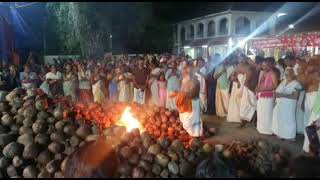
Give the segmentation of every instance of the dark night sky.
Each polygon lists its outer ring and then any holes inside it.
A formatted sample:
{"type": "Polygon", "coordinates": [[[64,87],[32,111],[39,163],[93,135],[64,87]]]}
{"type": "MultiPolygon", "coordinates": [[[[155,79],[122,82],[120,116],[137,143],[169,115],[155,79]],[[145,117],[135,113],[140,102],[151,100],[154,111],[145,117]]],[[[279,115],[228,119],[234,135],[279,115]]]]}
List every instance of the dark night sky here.
{"type": "MultiPolygon", "coordinates": [[[[285,25],[289,24],[294,22],[308,12],[312,8],[316,6],[316,2],[293,2],[289,3],[281,2],[153,2],[153,11],[155,15],[162,18],[166,20],[170,23],[175,23],[184,20],[195,18],[201,16],[220,12],[225,11],[229,9],[233,10],[256,11],[265,11],[276,12],[281,6],[289,14],[283,20],[285,25]]],[[[21,15],[29,26],[33,33],[37,42],[41,44],[42,34],[42,28],[41,24],[43,19],[45,5],[44,1],[30,6],[18,9],[21,15]]],[[[320,23],[317,21],[320,17],[320,9],[318,9],[315,16],[307,18],[301,23],[296,26],[295,30],[299,32],[300,28],[304,31],[315,30],[320,30],[320,23]]],[[[131,3],[129,2],[123,2],[126,3],[131,3]]]]}

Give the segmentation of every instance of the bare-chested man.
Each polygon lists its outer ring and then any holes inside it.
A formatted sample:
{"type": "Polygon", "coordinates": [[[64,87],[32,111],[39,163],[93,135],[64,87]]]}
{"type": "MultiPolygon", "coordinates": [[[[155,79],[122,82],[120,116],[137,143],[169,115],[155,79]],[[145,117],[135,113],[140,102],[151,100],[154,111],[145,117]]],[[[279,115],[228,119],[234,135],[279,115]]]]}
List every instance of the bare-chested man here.
{"type": "Polygon", "coordinates": [[[240,83],[241,88],[240,89],[240,97],[241,95],[240,104],[240,115],[241,123],[240,127],[244,127],[246,123],[251,121],[254,115],[256,108],[256,97],[254,92],[255,90],[256,85],[256,81],[254,81],[255,69],[255,67],[252,60],[246,58],[246,59],[241,60],[237,68],[238,74],[237,76],[240,83]]]}
{"type": "MultiPolygon", "coordinates": [[[[317,63],[315,59],[312,59],[308,64],[307,69],[306,67],[305,73],[307,77],[305,79],[305,88],[306,92],[304,104],[304,127],[308,126],[313,120],[310,118],[317,94],[317,92],[319,88],[319,77],[320,75],[317,63]]],[[[303,149],[305,152],[309,152],[309,143],[307,135],[305,131],[304,130],[305,141],[304,139],[303,149]]]]}
{"type": "Polygon", "coordinates": [[[195,73],[192,68],[193,67],[187,66],[182,69],[182,74],[183,78],[181,84],[181,91],[185,93],[192,99],[192,112],[180,112],[179,114],[180,120],[182,124],[184,129],[188,132],[189,135],[195,138],[200,137],[203,135],[203,126],[201,116],[201,108],[199,95],[200,89],[200,84],[195,75],[195,73]]]}

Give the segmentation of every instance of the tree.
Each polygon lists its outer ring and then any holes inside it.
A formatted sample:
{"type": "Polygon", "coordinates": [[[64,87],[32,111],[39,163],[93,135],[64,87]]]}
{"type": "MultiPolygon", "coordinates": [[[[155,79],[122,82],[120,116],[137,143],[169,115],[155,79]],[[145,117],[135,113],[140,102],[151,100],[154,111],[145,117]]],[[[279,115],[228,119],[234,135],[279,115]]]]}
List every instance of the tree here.
{"type": "Polygon", "coordinates": [[[56,34],[59,36],[58,40],[61,44],[63,53],[70,54],[75,53],[79,53],[86,57],[91,56],[101,56],[105,52],[108,47],[108,43],[105,43],[105,40],[108,40],[111,32],[111,21],[107,18],[111,15],[107,5],[105,11],[97,10],[97,4],[88,2],[61,2],[57,3],[55,2],[53,3],[49,3],[47,4],[49,15],[48,23],[52,23],[56,30],[56,34]]]}

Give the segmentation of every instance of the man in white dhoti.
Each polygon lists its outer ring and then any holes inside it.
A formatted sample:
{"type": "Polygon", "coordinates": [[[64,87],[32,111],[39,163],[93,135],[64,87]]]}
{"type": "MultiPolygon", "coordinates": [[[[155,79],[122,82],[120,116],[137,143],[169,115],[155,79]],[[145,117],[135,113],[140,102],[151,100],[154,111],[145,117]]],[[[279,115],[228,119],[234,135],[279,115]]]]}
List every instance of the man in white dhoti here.
{"type": "Polygon", "coordinates": [[[192,71],[190,67],[187,67],[183,69],[183,77],[181,85],[181,92],[187,93],[187,94],[192,100],[192,112],[180,112],[179,114],[180,120],[184,129],[188,132],[189,135],[195,138],[201,137],[203,134],[203,126],[201,116],[201,111],[199,95],[200,88],[200,84],[199,82],[192,71]]]}
{"type": "Polygon", "coordinates": [[[275,97],[276,95],[276,104],[273,110],[272,132],[280,138],[282,139],[294,141],[295,140],[296,134],[296,115],[295,117],[296,110],[297,100],[299,96],[299,91],[301,88],[300,83],[294,79],[294,72],[292,68],[287,68],[285,72],[285,80],[282,81],[276,90],[275,97]]]}
{"type": "Polygon", "coordinates": [[[251,121],[253,117],[256,110],[256,97],[254,91],[255,88],[257,84],[255,80],[254,82],[255,67],[248,62],[244,59],[241,63],[239,67],[240,71],[243,76],[237,78],[242,78],[242,80],[238,79],[240,83],[242,81],[240,89],[240,98],[241,96],[240,105],[240,115],[241,123],[240,127],[245,127],[246,123],[251,121]]]}
{"type": "Polygon", "coordinates": [[[166,103],[166,108],[168,108],[170,110],[177,110],[176,104],[175,102],[175,98],[170,98],[170,95],[180,90],[181,79],[181,75],[179,70],[178,72],[175,61],[170,61],[169,63],[169,67],[165,74],[165,75],[167,82],[167,91],[166,96],[167,94],[166,103]]]}
{"type": "Polygon", "coordinates": [[[151,101],[150,101],[152,105],[153,105],[159,106],[159,89],[157,81],[159,76],[161,72],[161,70],[158,66],[156,62],[153,60],[150,65],[151,71],[149,77],[148,85],[150,89],[151,95],[151,101]]]}
{"type": "Polygon", "coordinates": [[[264,72],[260,80],[256,89],[257,97],[258,98],[257,103],[257,129],[259,133],[268,135],[272,135],[272,118],[274,102],[274,95],[273,91],[277,88],[277,84],[278,84],[276,75],[272,70],[272,59],[268,58],[265,58],[262,64],[262,67],[264,72]]]}
{"type": "Polygon", "coordinates": [[[146,100],[145,98],[148,79],[148,73],[149,75],[147,68],[144,67],[144,59],[142,58],[141,57],[138,61],[138,66],[137,68],[133,70],[133,74],[134,78],[133,77],[134,87],[134,94],[133,101],[141,104],[145,104],[146,100]]]}
{"type": "Polygon", "coordinates": [[[224,63],[219,65],[215,71],[214,76],[213,78],[217,80],[216,95],[216,103],[215,101],[216,107],[216,113],[218,117],[226,117],[228,108],[229,96],[229,92],[228,94],[229,88],[229,78],[227,73],[228,67],[226,60],[224,63]]]}

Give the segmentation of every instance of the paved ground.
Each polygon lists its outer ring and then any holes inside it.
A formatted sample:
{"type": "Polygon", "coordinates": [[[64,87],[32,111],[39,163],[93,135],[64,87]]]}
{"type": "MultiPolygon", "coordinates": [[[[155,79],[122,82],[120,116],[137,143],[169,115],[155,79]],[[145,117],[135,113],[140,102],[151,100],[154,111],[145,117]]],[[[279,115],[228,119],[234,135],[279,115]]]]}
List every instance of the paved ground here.
{"type": "Polygon", "coordinates": [[[302,153],[303,137],[303,135],[298,135],[295,142],[290,142],[282,141],[275,136],[271,136],[263,135],[259,134],[253,125],[250,124],[250,125],[243,128],[238,128],[239,124],[237,123],[230,123],[225,121],[227,120],[223,119],[219,119],[218,117],[214,116],[210,116],[204,115],[203,117],[203,121],[206,126],[210,127],[214,127],[218,128],[218,131],[216,135],[207,139],[210,141],[229,142],[233,140],[237,140],[246,141],[253,139],[257,139],[261,138],[265,139],[270,142],[278,144],[282,147],[283,147],[291,151],[292,154],[297,155],[301,153],[302,153]]]}

